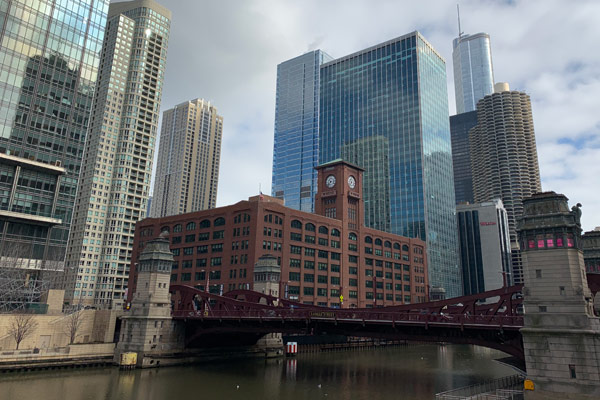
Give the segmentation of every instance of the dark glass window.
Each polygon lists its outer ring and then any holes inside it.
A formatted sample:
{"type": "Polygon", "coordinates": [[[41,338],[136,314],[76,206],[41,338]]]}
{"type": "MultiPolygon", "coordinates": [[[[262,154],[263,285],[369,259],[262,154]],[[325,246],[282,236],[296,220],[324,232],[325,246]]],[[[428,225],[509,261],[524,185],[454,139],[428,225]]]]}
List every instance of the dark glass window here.
{"type": "Polygon", "coordinates": [[[215,219],[214,224],[215,228],[217,226],[221,226],[225,225],[225,219],[222,217],[218,217],[220,218],[215,219]]]}

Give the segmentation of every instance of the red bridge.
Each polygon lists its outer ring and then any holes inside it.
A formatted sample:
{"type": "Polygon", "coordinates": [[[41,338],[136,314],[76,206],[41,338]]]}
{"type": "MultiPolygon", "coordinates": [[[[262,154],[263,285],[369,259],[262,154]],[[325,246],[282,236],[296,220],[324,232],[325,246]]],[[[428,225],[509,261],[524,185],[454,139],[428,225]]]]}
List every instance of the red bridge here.
{"type": "Polygon", "coordinates": [[[254,341],[264,334],[278,332],[283,333],[316,334],[325,333],[351,336],[384,338],[388,339],[471,344],[497,349],[524,360],[522,338],[519,331],[523,326],[521,286],[503,288],[475,295],[431,302],[380,308],[350,309],[335,309],[303,304],[246,290],[231,291],[222,296],[211,294],[185,285],[174,285],[170,288],[174,302],[173,319],[185,321],[187,347],[196,347],[221,335],[234,335],[237,339],[246,338],[254,341]]]}

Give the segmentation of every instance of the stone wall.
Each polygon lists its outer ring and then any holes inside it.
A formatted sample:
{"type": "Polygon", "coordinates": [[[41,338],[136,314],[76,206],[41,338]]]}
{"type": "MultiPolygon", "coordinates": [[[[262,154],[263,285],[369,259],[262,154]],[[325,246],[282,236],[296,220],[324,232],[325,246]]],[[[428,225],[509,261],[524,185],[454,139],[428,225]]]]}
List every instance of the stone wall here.
{"type": "MultiPolygon", "coordinates": [[[[65,314],[49,315],[41,315],[33,314],[33,319],[37,325],[33,332],[21,342],[19,349],[23,350],[32,349],[44,349],[66,347],[70,342],[69,321],[70,316],[65,314]]],[[[97,343],[113,342],[115,323],[118,312],[105,310],[81,310],[79,312],[81,322],[75,338],[75,344],[97,343]]],[[[13,314],[0,314],[0,351],[8,351],[16,349],[16,342],[9,332],[14,316],[13,314]]]]}

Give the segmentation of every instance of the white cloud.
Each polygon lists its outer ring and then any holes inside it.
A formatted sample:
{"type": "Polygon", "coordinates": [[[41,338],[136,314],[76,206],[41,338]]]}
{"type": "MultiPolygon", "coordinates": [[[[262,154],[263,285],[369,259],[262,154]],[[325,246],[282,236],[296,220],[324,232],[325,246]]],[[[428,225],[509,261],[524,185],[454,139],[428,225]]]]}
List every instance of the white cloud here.
{"type": "MultiPolygon", "coordinates": [[[[218,205],[231,204],[258,192],[259,182],[264,193],[270,192],[276,73],[277,64],[317,46],[336,58],[415,30],[420,30],[447,61],[449,102],[452,115],[454,111],[453,76],[451,62],[452,40],[457,34],[455,3],[442,0],[435,1],[401,2],[392,0],[368,1],[341,0],[317,1],[248,0],[200,1],[157,0],[173,11],[173,17],[162,109],[166,109],[180,102],[199,97],[211,99],[225,118],[218,205]]],[[[526,91],[532,98],[543,188],[563,193],[573,201],[583,203],[585,230],[600,225],[600,200],[595,200],[600,173],[597,161],[600,157],[600,52],[596,51],[600,28],[600,1],[538,0],[495,2],[471,0],[461,2],[462,29],[467,33],[486,32],[491,34],[495,81],[508,81],[512,88],[526,91]],[[575,140],[571,144],[563,142],[561,138],[575,140]]]]}

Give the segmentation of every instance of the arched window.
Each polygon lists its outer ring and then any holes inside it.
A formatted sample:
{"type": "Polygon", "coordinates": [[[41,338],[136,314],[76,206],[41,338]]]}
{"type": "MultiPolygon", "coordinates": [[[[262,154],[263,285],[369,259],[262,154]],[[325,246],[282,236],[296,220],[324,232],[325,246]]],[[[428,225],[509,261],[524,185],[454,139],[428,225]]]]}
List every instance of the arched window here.
{"type": "Polygon", "coordinates": [[[302,229],[302,223],[298,220],[292,220],[291,223],[291,228],[300,229],[302,229]]]}
{"type": "Polygon", "coordinates": [[[169,226],[164,226],[160,228],[161,233],[164,232],[165,232],[169,233],[170,231],[170,230],[169,226]]]}
{"type": "Polygon", "coordinates": [[[206,219],[200,222],[200,228],[208,228],[212,225],[211,224],[210,220],[206,219]]]}
{"type": "Polygon", "coordinates": [[[340,236],[340,231],[338,229],[334,228],[331,231],[331,236],[338,237],[340,236]]]}
{"type": "Polygon", "coordinates": [[[375,245],[380,246],[382,245],[382,240],[378,238],[376,239],[375,240],[375,245]]]}
{"type": "Polygon", "coordinates": [[[318,231],[320,234],[324,234],[327,235],[328,233],[328,228],[324,226],[320,226],[318,231]]]}
{"type": "Polygon", "coordinates": [[[370,236],[366,236],[365,239],[365,243],[370,244],[374,243],[373,242],[372,238],[370,236]]]}
{"type": "Polygon", "coordinates": [[[403,245],[402,246],[402,251],[407,251],[405,252],[409,251],[409,246],[405,244],[403,245]]]}
{"type": "Polygon", "coordinates": [[[394,242],[393,247],[395,250],[400,250],[400,246],[399,243],[395,243],[394,242]]]}
{"type": "Polygon", "coordinates": [[[311,223],[307,223],[305,226],[305,230],[307,231],[314,232],[315,230],[315,225],[311,223]]]}
{"type": "Polygon", "coordinates": [[[182,225],[180,224],[178,224],[173,227],[173,232],[176,233],[181,232],[182,230],[182,225]]]}
{"type": "Polygon", "coordinates": [[[357,241],[357,235],[355,233],[351,232],[349,234],[349,240],[356,241],[357,241]]]}
{"type": "Polygon", "coordinates": [[[217,226],[221,226],[225,225],[225,219],[222,217],[218,217],[220,218],[215,219],[214,224],[215,228],[217,226]]]}
{"type": "Polygon", "coordinates": [[[194,222],[189,222],[186,226],[186,230],[195,230],[196,228],[196,223],[194,222]]]}
{"type": "Polygon", "coordinates": [[[389,241],[385,241],[384,243],[384,247],[389,248],[391,248],[391,242],[389,241]]]}

